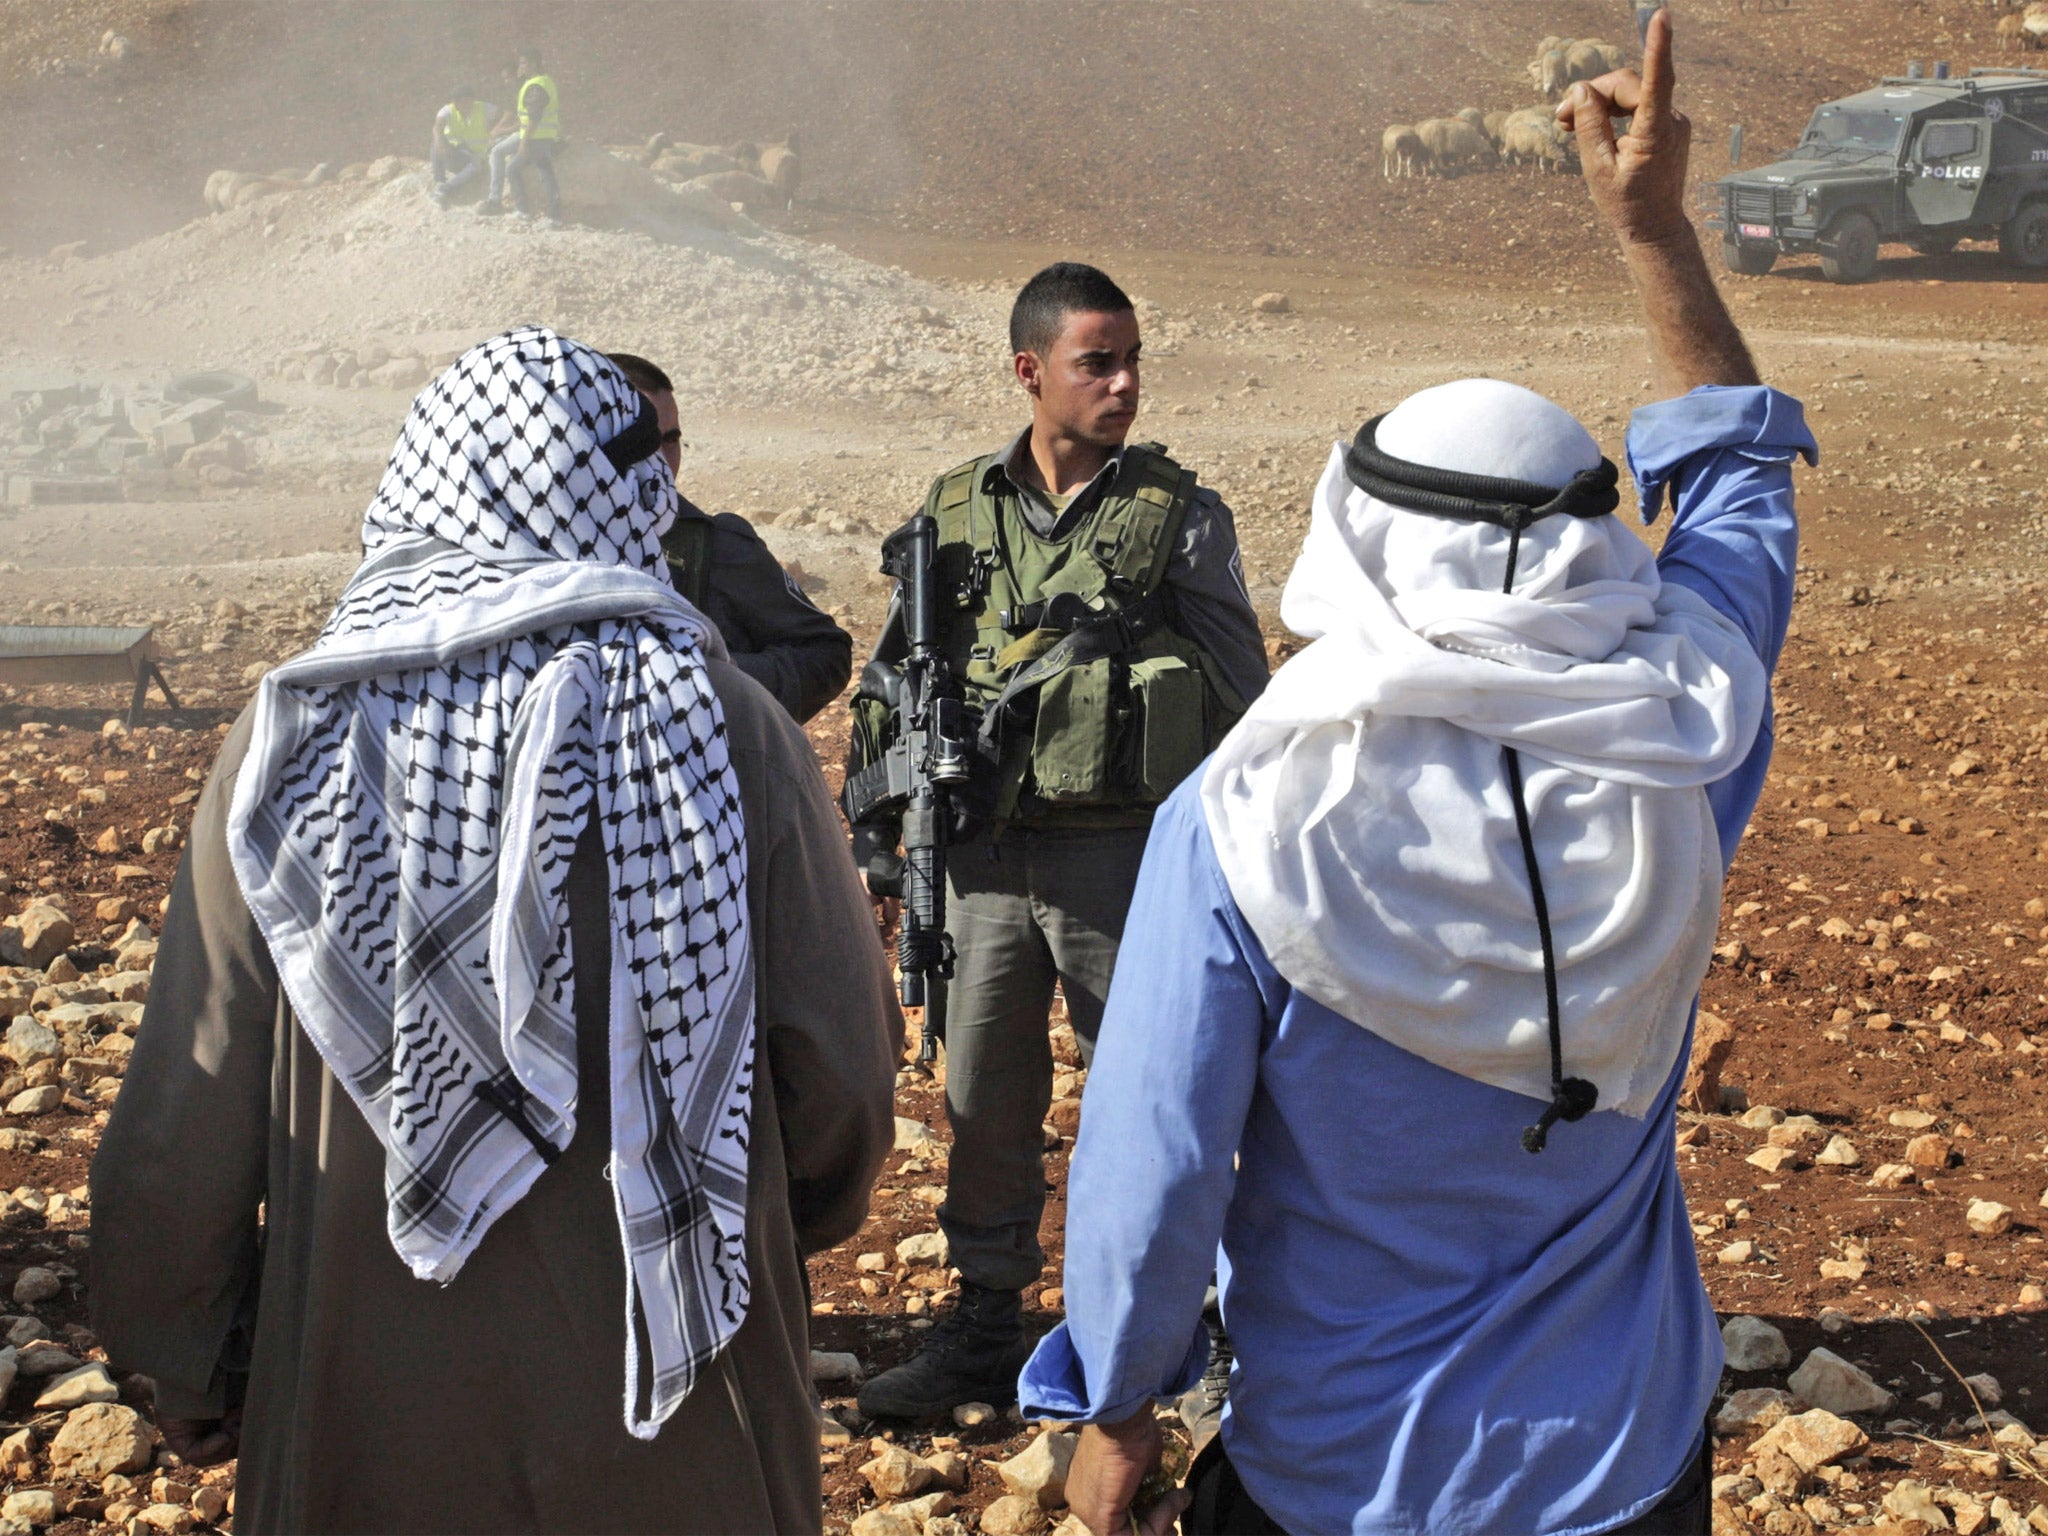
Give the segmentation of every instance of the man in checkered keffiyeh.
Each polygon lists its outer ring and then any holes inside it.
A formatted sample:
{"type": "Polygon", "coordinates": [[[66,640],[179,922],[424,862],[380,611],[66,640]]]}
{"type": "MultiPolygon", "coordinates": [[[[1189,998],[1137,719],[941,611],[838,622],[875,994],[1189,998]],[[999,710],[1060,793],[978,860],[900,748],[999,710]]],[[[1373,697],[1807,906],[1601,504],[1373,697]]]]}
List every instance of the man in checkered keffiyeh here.
{"type": "Polygon", "coordinates": [[[722,709],[705,676],[704,656],[725,656],[715,630],[663,579],[660,541],[677,501],[643,397],[601,354],[540,328],[523,328],[476,346],[417,398],[364,525],[365,560],[315,647],[266,676],[227,824],[233,868],[301,1025],[384,1145],[389,1240],[416,1277],[445,1282],[571,1140],[580,1101],[565,881],[572,851],[593,817],[602,829],[614,959],[609,1018],[611,1172],[627,1263],[626,1425],[650,1440],[747,1315],[750,1288],[744,1245],[754,1027],[743,827],[722,709]]]}

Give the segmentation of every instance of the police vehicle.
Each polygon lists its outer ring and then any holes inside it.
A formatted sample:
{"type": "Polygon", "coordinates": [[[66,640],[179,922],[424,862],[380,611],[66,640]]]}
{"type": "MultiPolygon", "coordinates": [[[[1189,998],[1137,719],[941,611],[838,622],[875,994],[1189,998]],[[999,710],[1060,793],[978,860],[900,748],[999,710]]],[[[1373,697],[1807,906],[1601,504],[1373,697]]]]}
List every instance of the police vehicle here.
{"type": "Polygon", "coordinates": [[[1827,278],[1848,284],[1873,276],[1881,243],[1902,240],[1924,255],[1946,255],[1962,239],[1996,239],[2007,262],[2020,269],[2048,268],[2048,71],[1980,68],[1956,79],[1912,75],[1819,107],[1790,158],[1763,168],[1729,174],[1703,190],[1711,227],[1721,233],[1727,267],[1750,276],[1767,273],[1781,254],[1817,251],[1827,278]]]}

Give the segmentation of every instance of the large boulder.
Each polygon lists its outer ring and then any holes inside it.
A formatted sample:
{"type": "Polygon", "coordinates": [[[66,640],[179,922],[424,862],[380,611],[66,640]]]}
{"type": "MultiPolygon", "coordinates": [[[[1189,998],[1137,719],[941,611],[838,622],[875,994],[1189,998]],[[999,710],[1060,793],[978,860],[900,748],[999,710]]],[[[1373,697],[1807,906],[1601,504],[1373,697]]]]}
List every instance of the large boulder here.
{"type": "Polygon", "coordinates": [[[54,1474],[60,1478],[70,1477],[98,1482],[111,1475],[132,1473],[149,1465],[157,1442],[156,1430],[134,1410],[120,1403],[93,1403],[72,1410],[50,1444],[49,1453],[54,1474]]]}

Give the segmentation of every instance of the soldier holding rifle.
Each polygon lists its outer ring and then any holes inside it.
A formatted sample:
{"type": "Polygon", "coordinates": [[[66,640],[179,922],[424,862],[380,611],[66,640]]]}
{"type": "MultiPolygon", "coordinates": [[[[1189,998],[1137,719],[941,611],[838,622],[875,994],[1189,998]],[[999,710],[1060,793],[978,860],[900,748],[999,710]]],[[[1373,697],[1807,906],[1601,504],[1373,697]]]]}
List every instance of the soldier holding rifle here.
{"type": "Polygon", "coordinates": [[[1043,1135],[1053,1067],[1045,1023],[1056,983],[1089,1060],[1153,812],[1263,689],[1267,667],[1228,508],[1157,445],[1126,443],[1139,406],[1140,334],[1131,299],[1100,270],[1062,262],[1037,273],[1019,294],[1009,322],[1016,377],[1032,401],[1032,423],[1007,445],[938,477],[919,515],[885,546],[885,570],[899,578],[889,619],[857,693],[846,806],[872,890],[906,898],[900,958],[906,1004],[922,1000],[947,1041],[947,1107],[954,1137],[941,1223],[963,1288],[913,1359],[865,1384],[859,1402],[870,1416],[927,1417],[968,1401],[1010,1402],[1028,1349],[1020,1293],[1042,1273],[1043,1135]]]}

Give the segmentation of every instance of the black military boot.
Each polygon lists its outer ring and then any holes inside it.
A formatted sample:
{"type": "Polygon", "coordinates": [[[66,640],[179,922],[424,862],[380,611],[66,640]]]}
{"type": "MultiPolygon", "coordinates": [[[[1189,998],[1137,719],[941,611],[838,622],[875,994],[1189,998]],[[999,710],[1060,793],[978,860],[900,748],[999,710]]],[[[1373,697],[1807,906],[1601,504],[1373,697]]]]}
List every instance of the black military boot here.
{"type": "Polygon", "coordinates": [[[858,1394],[859,1410],[868,1417],[918,1419],[944,1416],[961,1403],[982,1402],[1001,1409],[1015,1402],[1017,1378],[1033,1347],[1022,1327],[1021,1293],[1016,1290],[996,1290],[963,1281],[958,1301],[935,1324],[913,1358],[865,1383],[858,1394]]]}

